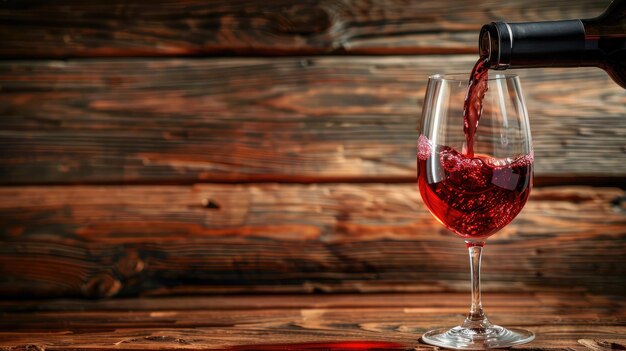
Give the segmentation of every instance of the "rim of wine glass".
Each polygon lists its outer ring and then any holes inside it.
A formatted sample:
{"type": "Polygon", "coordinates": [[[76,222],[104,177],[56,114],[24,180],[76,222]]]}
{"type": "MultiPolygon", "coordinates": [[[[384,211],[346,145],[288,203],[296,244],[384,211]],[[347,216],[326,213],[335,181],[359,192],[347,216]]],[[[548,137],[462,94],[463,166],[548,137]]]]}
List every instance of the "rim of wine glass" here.
{"type": "MultiPolygon", "coordinates": [[[[437,73],[439,74],[434,74],[428,77],[431,80],[451,81],[466,82],[469,80],[469,73],[457,73],[445,74],[437,73]]],[[[501,73],[497,73],[494,75],[490,75],[487,79],[488,81],[501,80],[512,79],[516,79],[520,76],[516,74],[506,73],[508,74],[501,73]]]]}

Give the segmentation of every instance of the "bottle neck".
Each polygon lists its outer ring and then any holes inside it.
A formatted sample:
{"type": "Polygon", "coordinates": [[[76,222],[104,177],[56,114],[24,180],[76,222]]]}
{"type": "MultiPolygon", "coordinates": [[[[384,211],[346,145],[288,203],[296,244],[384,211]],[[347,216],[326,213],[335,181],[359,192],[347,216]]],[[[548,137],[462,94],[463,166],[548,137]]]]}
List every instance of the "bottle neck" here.
{"type": "Polygon", "coordinates": [[[564,20],[560,21],[515,23],[496,22],[483,26],[480,33],[479,46],[480,55],[488,58],[492,69],[545,67],[597,66],[603,60],[602,51],[598,49],[597,41],[585,34],[585,20],[564,20]]]}

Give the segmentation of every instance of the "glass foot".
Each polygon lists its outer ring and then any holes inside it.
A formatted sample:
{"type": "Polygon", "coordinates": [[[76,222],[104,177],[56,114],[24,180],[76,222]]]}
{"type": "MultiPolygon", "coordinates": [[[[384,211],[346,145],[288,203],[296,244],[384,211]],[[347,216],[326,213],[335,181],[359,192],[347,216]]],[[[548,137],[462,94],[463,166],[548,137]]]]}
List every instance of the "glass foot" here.
{"type": "Polygon", "coordinates": [[[440,329],[432,330],[424,334],[421,338],[424,343],[445,348],[464,350],[480,350],[492,348],[505,348],[521,344],[527,343],[533,340],[535,336],[533,332],[523,329],[513,328],[509,329],[495,325],[482,329],[472,329],[459,326],[449,329],[440,329]]]}

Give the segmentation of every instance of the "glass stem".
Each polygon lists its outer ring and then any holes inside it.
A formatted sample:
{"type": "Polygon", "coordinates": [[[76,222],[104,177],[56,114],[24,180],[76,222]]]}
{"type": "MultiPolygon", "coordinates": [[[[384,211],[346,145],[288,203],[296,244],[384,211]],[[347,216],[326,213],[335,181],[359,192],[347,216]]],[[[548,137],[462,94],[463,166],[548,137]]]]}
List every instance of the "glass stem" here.
{"type": "Polygon", "coordinates": [[[482,253],[484,242],[467,242],[469,252],[471,280],[471,307],[463,326],[474,330],[480,332],[491,326],[491,325],[483,311],[481,299],[480,270],[482,253]]]}

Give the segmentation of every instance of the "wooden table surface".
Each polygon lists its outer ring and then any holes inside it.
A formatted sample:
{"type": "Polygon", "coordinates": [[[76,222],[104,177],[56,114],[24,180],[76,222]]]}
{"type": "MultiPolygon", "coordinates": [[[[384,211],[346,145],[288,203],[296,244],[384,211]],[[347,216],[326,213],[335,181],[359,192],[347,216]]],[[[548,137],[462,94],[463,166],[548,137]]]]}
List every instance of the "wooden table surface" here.
{"type": "MultiPolygon", "coordinates": [[[[55,300],[1,301],[0,346],[1,350],[118,350],[141,349],[305,350],[418,350],[435,349],[419,342],[420,334],[432,328],[452,325],[462,321],[470,297],[466,293],[414,294],[258,295],[211,296],[199,297],[133,298],[109,300],[55,300]]],[[[514,348],[529,350],[626,350],[626,302],[623,296],[609,296],[578,293],[555,292],[551,293],[489,293],[483,298],[490,320],[503,325],[523,327],[533,330],[537,336],[532,343],[514,348]]]]}

